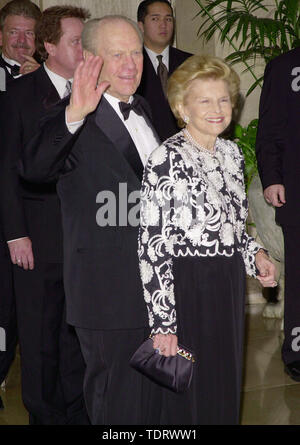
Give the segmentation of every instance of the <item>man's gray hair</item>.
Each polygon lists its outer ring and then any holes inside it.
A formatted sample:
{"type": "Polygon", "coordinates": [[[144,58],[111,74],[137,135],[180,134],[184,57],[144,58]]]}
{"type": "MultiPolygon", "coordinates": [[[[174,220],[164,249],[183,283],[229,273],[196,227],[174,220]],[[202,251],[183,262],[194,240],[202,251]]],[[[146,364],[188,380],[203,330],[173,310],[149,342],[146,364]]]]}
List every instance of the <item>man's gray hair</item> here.
{"type": "Polygon", "coordinates": [[[82,48],[90,52],[95,55],[97,54],[97,40],[96,36],[97,36],[102,26],[108,23],[119,22],[121,21],[126,22],[133,27],[136,31],[140,39],[142,46],[143,44],[143,36],[141,31],[137,23],[129,18],[125,16],[119,15],[107,15],[100,18],[91,19],[84,24],[82,35],[82,48]]]}

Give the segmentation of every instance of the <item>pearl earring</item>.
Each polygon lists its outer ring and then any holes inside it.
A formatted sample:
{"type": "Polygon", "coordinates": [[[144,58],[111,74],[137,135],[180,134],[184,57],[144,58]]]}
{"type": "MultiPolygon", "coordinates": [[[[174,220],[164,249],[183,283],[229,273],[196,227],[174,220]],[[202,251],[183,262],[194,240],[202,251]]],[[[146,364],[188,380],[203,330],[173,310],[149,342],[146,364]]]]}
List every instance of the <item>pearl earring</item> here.
{"type": "Polygon", "coordinates": [[[183,119],[186,125],[187,124],[189,123],[189,117],[185,115],[183,119]]]}

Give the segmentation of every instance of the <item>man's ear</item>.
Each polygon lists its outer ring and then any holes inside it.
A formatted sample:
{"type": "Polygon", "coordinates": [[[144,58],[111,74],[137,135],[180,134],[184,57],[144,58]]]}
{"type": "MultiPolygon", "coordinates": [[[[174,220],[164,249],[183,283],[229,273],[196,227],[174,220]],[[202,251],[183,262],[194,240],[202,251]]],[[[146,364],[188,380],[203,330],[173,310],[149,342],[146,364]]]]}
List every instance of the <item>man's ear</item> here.
{"type": "Polygon", "coordinates": [[[2,32],[0,29],[0,46],[2,46],[2,32]]]}
{"type": "Polygon", "coordinates": [[[138,24],[138,26],[143,34],[144,34],[144,23],[141,21],[139,21],[138,24]]]}
{"type": "Polygon", "coordinates": [[[44,46],[47,52],[50,56],[54,56],[56,53],[56,45],[48,42],[44,42],[44,46]]]}

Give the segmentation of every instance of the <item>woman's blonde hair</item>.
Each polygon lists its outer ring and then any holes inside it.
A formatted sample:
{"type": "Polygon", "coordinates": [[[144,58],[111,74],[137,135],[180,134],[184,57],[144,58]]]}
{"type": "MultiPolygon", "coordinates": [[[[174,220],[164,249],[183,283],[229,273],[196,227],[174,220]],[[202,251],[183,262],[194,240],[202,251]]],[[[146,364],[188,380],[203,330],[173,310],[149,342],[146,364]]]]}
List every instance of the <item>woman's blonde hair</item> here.
{"type": "Polygon", "coordinates": [[[196,79],[205,80],[209,79],[226,81],[228,85],[231,102],[234,108],[237,102],[239,94],[240,80],[236,72],[220,58],[200,55],[194,55],[185,60],[173,73],[168,80],[168,89],[167,93],[169,103],[173,113],[177,119],[179,127],[183,127],[186,125],[180,115],[178,105],[183,104],[192,81],[196,79]]]}

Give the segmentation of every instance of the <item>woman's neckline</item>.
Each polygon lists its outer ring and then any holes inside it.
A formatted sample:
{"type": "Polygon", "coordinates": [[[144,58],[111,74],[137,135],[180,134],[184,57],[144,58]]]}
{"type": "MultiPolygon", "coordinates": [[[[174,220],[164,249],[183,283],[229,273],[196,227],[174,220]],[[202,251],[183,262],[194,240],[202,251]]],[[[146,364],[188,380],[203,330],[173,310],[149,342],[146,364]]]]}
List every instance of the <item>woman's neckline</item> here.
{"type": "Polygon", "coordinates": [[[200,144],[194,139],[186,128],[184,129],[183,130],[183,134],[187,141],[195,148],[199,151],[202,152],[206,153],[212,156],[214,156],[216,152],[216,144],[213,149],[214,150],[210,150],[200,144]]]}

